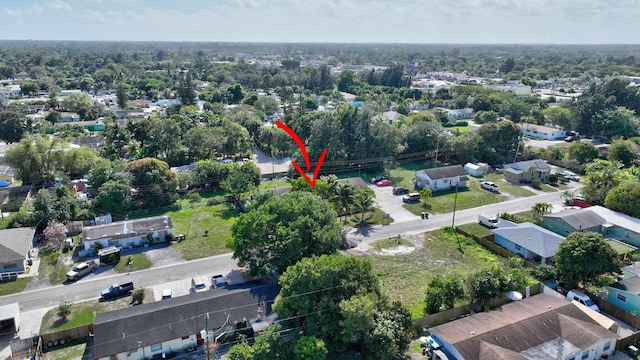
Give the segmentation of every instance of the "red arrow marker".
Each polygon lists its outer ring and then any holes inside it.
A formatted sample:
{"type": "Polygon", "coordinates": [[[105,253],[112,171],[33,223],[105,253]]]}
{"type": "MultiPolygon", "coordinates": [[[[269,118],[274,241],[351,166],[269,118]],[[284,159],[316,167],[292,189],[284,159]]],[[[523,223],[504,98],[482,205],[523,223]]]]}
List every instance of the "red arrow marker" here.
{"type": "MultiPolygon", "coordinates": [[[[312,170],[311,169],[310,161],[308,153],[304,144],[297,134],[285,124],[279,121],[275,121],[275,125],[283,129],[288,135],[292,137],[300,149],[306,164],[307,170],[308,171],[312,170]]],[[[315,187],[316,182],[320,169],[329,148],[325,148],[322,153],[316,165],[314,173],[313,179],[310,179],[306,173],[295,161],[291,161],[293,165],[296,169],[312,187],[315,187]]]]}

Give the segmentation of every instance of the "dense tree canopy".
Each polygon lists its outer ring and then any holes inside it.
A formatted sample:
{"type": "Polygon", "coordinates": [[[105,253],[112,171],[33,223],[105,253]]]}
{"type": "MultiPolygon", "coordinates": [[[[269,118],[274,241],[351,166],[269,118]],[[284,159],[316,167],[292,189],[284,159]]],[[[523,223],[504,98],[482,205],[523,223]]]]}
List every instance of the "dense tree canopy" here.
{"type": "Polygon", "coordinates": [[[177,182],[176,175],[170,169],[167,163],[153,158],[143,158],[143,159],[132,161],[126,164],[125,171],[131,174],[131,187],[136,190],[132,200],[138,209],[152,209],[173,204],[177,199],[177,182]]]}
{"type": "Polygon", "coordinates": [[[10,143],[18,142],[23,138],[27,131],[27,120],[24,115],[19,113],[6,111],[2,111],[0,114],[0,140],[10,143]]]}
{"type": "Polygon", "coordinates": [[[310,256],[334,253],[338,248],[341,237],[341,228],[337,221],[337,214],[326,201],[312,194],[301,192],[292,192],[279,197],[274,197],[267,194],[258,195],[258,199],[249,205],[248,211],[240,216],[232,228],[234,257],[241,266],[247,266],[252,275],[262,275],[269,274],[273,271],[281,273],[301,259],[310,256]]]}
{"type": "Polygon", "coordinates": [[[590,232],[575,232],[571,234],[561,243],[556,255],[556,273],[560,281],[570,288],[580,285],[585,286],[590,283],[598,276],[603,274],[620,272],[620,261],[614,249],[606,242],[601,234],[590,232]]]}

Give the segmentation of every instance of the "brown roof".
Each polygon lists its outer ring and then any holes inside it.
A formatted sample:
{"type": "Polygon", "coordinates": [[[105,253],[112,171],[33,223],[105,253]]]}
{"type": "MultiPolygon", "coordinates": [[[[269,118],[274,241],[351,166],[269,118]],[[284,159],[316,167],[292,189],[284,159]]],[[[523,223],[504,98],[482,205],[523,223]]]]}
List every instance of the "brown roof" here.
{"type": "Polygon", "coordinates": [[[351,178],[340,179],[336,181],[339,182],[347,182],[356,188],[359,189],[368,188],[367,184],[362,178],[358,177],[353,177],[351,178]]]}
{"type": "Polygon", "coordinates": [[[432,329],[433,334],[453,345],[466,360],[502,359],[521,359],[555,354],[564,358],[580,350],[584,350],[602,339],[616,338],[616,334],[602,327],[576,304],[544,294],[540,294],[520,301],[511,303],[488,312],[476,314],[441,325],[432,329]],[[522,356],[525,351],[528,357],[522,356]]]}

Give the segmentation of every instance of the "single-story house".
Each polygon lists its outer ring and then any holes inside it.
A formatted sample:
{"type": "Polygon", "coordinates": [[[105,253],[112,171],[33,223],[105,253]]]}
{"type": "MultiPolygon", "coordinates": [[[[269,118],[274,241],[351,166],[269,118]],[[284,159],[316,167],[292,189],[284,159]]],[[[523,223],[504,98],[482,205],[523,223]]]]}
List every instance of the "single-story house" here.
{"type": "Polygon", "coordinates": [[[18,332],[20,328],[20,309],[18,303],[12,303],[0,307],[0,335],[9,334],[14,334],[18,332]]]}
{"type": "Polygon", "coordinates": [[[640,313],[640,277],[634,276],[633,277],[627,278],[611,285],[607,287],[607,301],[612,304],[626,311],[631,313],[633,312],[640,313]]]}
{"type": "Polygon", "coordinates": [[[529,222],[518,224],[513,225],[515,226],[497,228],[492,230],[494,234],[494,242],[512,252],[534,263],[546,264],[555,262],[555,256],[560,244],[566,238],[555,233],[529,222]]]}
{"type": "Polygon", "coordinates": [[[280,289],[278,284],[248,286],[244,283],[242,288],[233,289],[225,288],[218,288],[187,295],[104,313],[97,314],[94,323],[94,359],[115,360],[137,360],[163,358],[163,353],[167,356],[195,349],[205,343],[200,331],[207,329],[207,341],[211,343],[221,340],[227,335],[232,335],[236,329],[246,329],[250,335],[261,330],[275,317],[271,310],[271,306],[280,289]]]}
{"type": "Polygon", "coordinates": [[[388,124],[392,124],[396,121],[402,117],[402,115],[396,111],[387,111],[382,113],[382,117],[383,117],[390,123],[388,124]]]}
{"type": "Polygon", "coordinates": [[[564,299],[545,294],[541,294],[507,304],[488,312],[478,313],[431,328],[431,335],[440,351],[450,360],[482,360],[553,359],[576,360],[599,360],[604,355],[611,356],[615,349],[617,334],[601,325],[598,321],[599,314],[575,302],[569,302],[564,299]]]}
{"type": "Polygon", "coordinates": [[[560,235],[566,236],[574,232],[584,231],[587,232],[601,232],[601,225],[607,222],[606,220],[600,216],[590,211],[584,211],[587,209],[568,209],[557,213],[551,213],[543,215],[543,227],[560,235]]]}
{"type": "Polygon", "coordinates": [[[546,183],[551,172],[551,167],[546,161],[538,159],[534,160],[530,160],[512,163],[504,165],[504,176],[505,180],[518,184],[520,183],[529,182],[534,179],[537,179],[546,183]]]}
{"type": "Polygon", "coordinates": [[[74,138],[72,142],[77,145],[89,147],[89,148],[96,149],[104,142],[105,138],[104,136],[100,135],[97,135],[93,136],[86,136],[74,138]]]}
{"type": "Polygon", "coordinates": [[[65,123],[69,122],[73,122],[80,121],[80,117],[77,113],[73,112],[63,112],[59,115],[61,115],[60,122],[65,122],[65,123]]]}
{"type": "Polygon", "coordinates": [[[366,182],[360,177],[351,177],[353,178],[349,178],[341,179],[337,180],[338,183],[343,182],[349,183],[350,184],[357,189],[361,189],[368,188],[368,186],[366,182]]]}
{"type": "Polygon", "coordinates": [[[460,120],[464,120],[472,118],[473,114],[473,109],[471,108],[464,108],[462,109],[451,109],[447,111],[447,113],[448,119],[450,123],[456,123],[460,120]]]}
{"type": "Polygon", "coordinates": [[[27,264],[31,261],[31,250],[33,246],[33,241],[35,233],[35,228],[22,227],[24,228],[15,228],[0,230],[0,279],[7,277],[13,277],[25,272],[27,264]]]}
{"type": "Polygon", "coordinates": [[[553,127],[546,126],[533,124],[520,124],[521,132],[525,135],[537,138],[548,140],[552,140],[561,139],[565,138],[567,133],[565,130],[553,127]]]}
{"type": "Polygon", "coordinates": [[[417,189],[427,188],[432,191],[449,190],[462,187],[466,187],[466,181],[469,179],[468,174],[461,165],[453,165],[444,167],[428,169],[416,171],[415,175],[414,184],[417,189]]]}
{"type": "Polygon", "coordinates": [[[84,227],[82,231],[81,249],[78,254],[82,257],[94,252],[96,244],[100,244],[103,247],[113,246],[127,248],[143,246],[149,244],[148,234],[157,241],[164,242],[173,232],[173,226],[170,216],[158,216],[154,217],[132,220],[128,220],[93,226],[84,227]]]}
{"type": "Polygon", "coordinates": [[[464,165],[464,169],[466,170],[469,175],[476,177],[481,177],[488,173],[489,169],[489,165],[485,163],[478,163],[476,164],[472,163],[468,163],[464,165]]]}
{"type": "Polygon", "coordinates": [[[601,206],[592,206],[584,209],[570,209],[554,214],[547,214],[543,216],[543,226],[547,229],[561,235],[567,235],[576,231],[587,231],[601,233],[606,238],[615,239],[635,247],[640,247],[640,219],[635,218],[628,215],[617,212],[601,206]]]}

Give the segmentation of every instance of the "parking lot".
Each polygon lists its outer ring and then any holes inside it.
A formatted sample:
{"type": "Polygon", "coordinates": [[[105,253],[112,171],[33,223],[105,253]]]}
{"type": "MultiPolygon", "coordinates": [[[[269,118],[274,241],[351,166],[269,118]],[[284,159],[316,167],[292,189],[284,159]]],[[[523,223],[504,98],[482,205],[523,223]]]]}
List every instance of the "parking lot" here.
{"type": "Polygon", "coordinates": [[[369,188],[373,190],[376,196],[375,198],[377,206],[384,212],[389,214],[391,218],[393,218],[395,223],[411,221],[420,218],[403,207],[402,196],[404,195],[394,195],[392,192],[394,186],[379,187],[369,183],[369,188]]]}
{"type": "MultiPolygon", "coordinates": [[[[163,292],[166,289],[171,289],[172,293],[172,297],[176,297],[190,295],[196,292],[193,288],[191,279],[186,279],[166,283],[152,287],[154,297],[154,301],[161,301],[163,292]]],[[[249,280],[242,273],[237,270],[235,270],[225,274],[219,274],[224,276],[228,285],[234,285],[243,283],[249,280]]],[[[212,276],[217,274],[198,274],[193,277],[200,277],[204,282],[206,290],[214,288],[212,285],[212,276]]]]}

